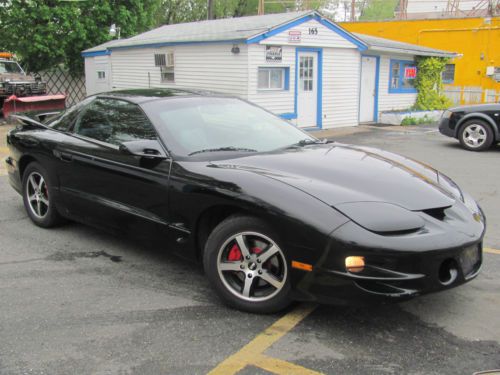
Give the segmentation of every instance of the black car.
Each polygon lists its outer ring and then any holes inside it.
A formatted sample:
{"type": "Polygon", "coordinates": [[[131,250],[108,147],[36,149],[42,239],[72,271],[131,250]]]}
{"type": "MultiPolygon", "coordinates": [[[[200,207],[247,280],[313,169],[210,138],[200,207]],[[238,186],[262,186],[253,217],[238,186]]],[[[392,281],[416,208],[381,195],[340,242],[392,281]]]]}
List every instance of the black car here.
{"type": "Polygon", "coordinates": [[[446,176],[428,166],[402,156],[371,148],[321,141],[262,109],[239,99],[190,91],[158,89],[111,92],[94,96],[43,124],[19,116],[21,125],[9,133],[7,139],[10,151],[7,164],[10,183],[22,195],[27,213],[36,226],[52,227],[65,218],[150,240],[155,239],[165,248],[188,258],[202,262],[207,276],[222,299],[234,307],[253,312],[278,311],[294,300],[315,301],[334,304],[361,304],[403,300],[425,293],[454,287],[470,280],[478,274],[482,260],[482,241],[485,230],[485,219],[478,204],[446,176]]]}
{"type": "Polygon", "coordinates": [[[498,104],[489,104],[462,106],[451,108],[445,111],[442,116],[439,127],[441,134],[458,139],[463,147],[472,151],[482,151],[490,148],[492,144],[500,142],[500,103],[498,104]]]}

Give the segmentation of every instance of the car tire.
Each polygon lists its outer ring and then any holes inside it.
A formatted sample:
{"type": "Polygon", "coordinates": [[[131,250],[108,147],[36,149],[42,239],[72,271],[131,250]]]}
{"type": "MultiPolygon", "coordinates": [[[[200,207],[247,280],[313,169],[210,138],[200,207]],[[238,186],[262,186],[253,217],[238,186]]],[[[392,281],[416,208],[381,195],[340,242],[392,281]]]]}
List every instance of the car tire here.
{"type": "Polygon", "coordinates": [[[490,148],[494,140],[494,135],[492,130],[490,126],[485,121],[477,119],[473,119],[464,123],[461,127],[459,133],[459,140],[462,146],[466,149],[472,151],[482,151],[490,148]]]}
{"type": "Polygon", "coordinates": [[[59,224],[63,221],[55,206],[53,190],[53,185],[49,175],[43,166],[36,162],[31,162],[26,168],[23,174],[22,189],[24,206],[28,215],[34,224],[41,227],[47,228],[55,226],[59,224]]]}
{"type": "Polygon", "coordinates": [[[231,216],[219,224],[209,236],[205,246],[203,261],[205,273],[218,294],[225,303],[234,308],[253,313],[272,313],[282,310],[290,304],[290,279],[289,264],[279,238],[266,222],[255,217],[243,216],[231,216]]]}

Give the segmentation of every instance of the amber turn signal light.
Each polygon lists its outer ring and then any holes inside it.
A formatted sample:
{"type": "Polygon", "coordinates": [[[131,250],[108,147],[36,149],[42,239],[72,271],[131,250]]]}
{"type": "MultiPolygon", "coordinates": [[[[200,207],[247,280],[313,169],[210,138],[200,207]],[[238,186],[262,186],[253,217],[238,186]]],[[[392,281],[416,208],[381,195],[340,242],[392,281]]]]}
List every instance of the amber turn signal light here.
{"type": "Polygon", "coordinates": [[[357,273],[363,271],[365,264],[364,257],[360,256],[350,256],[345,258],[345,263],[346,269],[350,272],[357,273]]]}
{"type": "Polygon", "coordinates": [[[294,268],[310,272],[311,270],[312,272],[313,267],[312,265],[296,261],[292,261],[292,268],[294,268]]]}

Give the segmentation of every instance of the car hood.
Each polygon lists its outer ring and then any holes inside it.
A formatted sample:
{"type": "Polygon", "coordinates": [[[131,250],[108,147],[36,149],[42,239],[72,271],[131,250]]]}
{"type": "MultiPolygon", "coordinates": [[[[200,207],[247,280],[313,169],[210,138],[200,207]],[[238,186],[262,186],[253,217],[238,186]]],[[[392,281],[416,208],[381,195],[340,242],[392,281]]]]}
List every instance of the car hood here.
{"type": "Polygon", "coordinates": [[[449,110],[453,112],[471,112],[492,111],[496,111],[500,110],[500,103],[490,103],[488,104],[484,104],[466,105],[450,108],[449,110]]]}
{"type": "Polygon", "coordinates": [[[217,167],[244,170],[285,183],[313,196],[331,206],[335,206],[349,202],[387,202],[396,204],[409,210],[423,210],[454,205],[456,198],[449,186],[452,181],[446,178],[446,184],[441,184],[442,176],[436,170],[426,165],[402,156],[376,149],[335,143],[299,147],[279,152],[260,154],[235,159],[220,161],[213,161],[211,165],[217,167]]]}

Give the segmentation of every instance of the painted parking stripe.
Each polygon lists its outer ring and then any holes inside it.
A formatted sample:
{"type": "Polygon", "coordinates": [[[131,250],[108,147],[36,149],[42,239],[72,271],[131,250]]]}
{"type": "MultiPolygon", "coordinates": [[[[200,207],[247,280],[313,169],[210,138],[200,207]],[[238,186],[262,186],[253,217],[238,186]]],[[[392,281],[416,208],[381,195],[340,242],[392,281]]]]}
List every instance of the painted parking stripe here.
{"type": "Polygon", "coordinates": [[[491,248],[483,248],[483,251],[487,253],[495,254],[500,255],[500,250],[491,248]]]}
{"type": "Polygon", "coordinates": [[[241,349],[237,352],[227,358],[207,374],[212,375],[230,375],[235,374],[247,366],[250,365],[258,367],[276,374],[318,375],[319,373],[289,362],[266,356],[262,354],[272,345],[289,332],[315,309],[317,305],[303,304],[281,318],[266,329],[241,349]]]}

